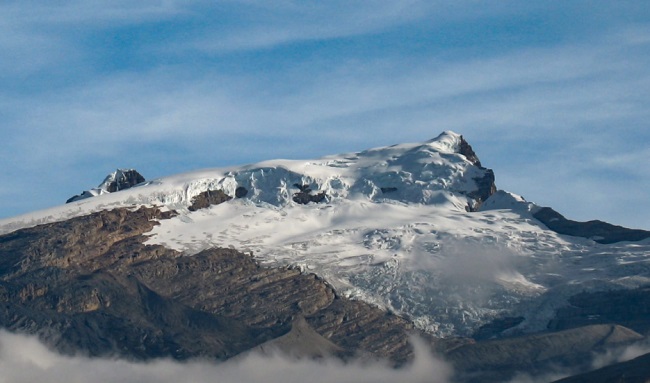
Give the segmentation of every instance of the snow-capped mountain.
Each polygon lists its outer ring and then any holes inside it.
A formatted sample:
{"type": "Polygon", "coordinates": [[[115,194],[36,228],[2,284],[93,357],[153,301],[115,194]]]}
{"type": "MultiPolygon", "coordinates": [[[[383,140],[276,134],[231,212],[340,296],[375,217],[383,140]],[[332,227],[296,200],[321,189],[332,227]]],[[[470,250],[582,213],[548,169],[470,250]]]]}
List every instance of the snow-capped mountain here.
{"type": "Polygon", "coordinates": [[[98,187],[83,191],[80,195],[76,195],[68,199],[66,203],[77,201],[83,199],[114,192],[127,189],[142,183],[145,182],[145,178],[134,169],[118,169],[106,177],[103,182],[98,185],[98,187]]]}
{"type": "Polygon", "coordinates": [[[402,144],[310,160],[274,160],[238,167],[205,170],[162,178],[117,192],[105,193],[101,185],[96,197],[82,199],[60,207],[0,221],[0,233],[113,208],[146,205],[177,211],[176,217],[163,220],[149,232],[147,244],[159,244],[190,256],[211,247],[230,247],[253,254],[262,264],[295,268],[321,276],[343,296],[366,301],[411,319],[421,329],[439,336],[468,336],[499,317],[521,318],[502,329],[513,334],[543,330],[569,298],[581,292],[636,288],[649,282],[650,240],[601,244],[597,239],[567,236],[548,229],[535,215],[542,208],[512,193],[496,190],[494,173],[483,166],[469,144],[458,133],[446,132],[424,143],[402,144]],[[194,198],[208,191],[222,191],[233,200],[193,212],[189,208],[194,198]]]}

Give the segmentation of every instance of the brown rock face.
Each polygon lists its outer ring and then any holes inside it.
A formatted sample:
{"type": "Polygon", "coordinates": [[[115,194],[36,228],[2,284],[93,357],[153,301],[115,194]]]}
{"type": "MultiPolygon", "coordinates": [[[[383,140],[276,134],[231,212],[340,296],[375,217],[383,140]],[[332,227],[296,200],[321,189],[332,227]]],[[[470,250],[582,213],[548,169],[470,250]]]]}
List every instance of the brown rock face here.
{"type": "Polygon", "coordinates": [[[481,168],[483,168],[480,161],[478,157],[473,150],[473,149],[469,143],[461,136],[460,148],[459,153],[463,155],[473,164],[481,168]]]}
{"type": "Polygon", "coordinates": [[[473,178],[478,188],[476,191],[472,192],[469,196],[477,201],[477,205],[468,207],[468,211],[476,211],[484,201],[496,192],[495,177],[493,170],[489,169],[483,167],[478,157],[469,143],[461,136],[459,154],[465,155],[466,159],[476,166],[485,171],[483,177],[477,177],[473,178]]]}
{"type": "Polygon", "coordinates": [[[305,205],[311,202],[316,203],[320,203],[326,201],[327,196],[325,192],[321,192],[314,195],[310,186],[306,185],[294,184],[294,187],[298,188],[299,192],[293,194],[292,199],[294,202],[305,205]]]}
{"type": "Polygon", "coordinates": [[[190,257],[160,246],[145,246],[143,234],[151,230],[158,219],[169,218],[174,213],[165,213],[153,208],[141,208],[137,210],[121,209],[100,212],[66,221],[22,230],[0,237],[0,326],[11,330],[40,335],[42,339],[62,352],[81,352],[91,355],[117,355],[139,359],[167,356],[181,359],[202,356],[225,359],[287,333],[296,319],[302,317],[308,325],[344,355],[359,353],[388,358],[397,363],[404,363],[413,356],[407,333],[412,326],[403,319],[362,302],[340,298],[326,282],[311,274],[305,275],[295,269],[262,267],[250,256],[231,249],[210,249],[190,257]]]}
{"type": "Polygon", "coordinates": [[[104,257],[107,252],[117,246],[123,247],[142,242],[145,238],[138,236],[149,231],[157,224],[156,220],[170,218],[175,214],[171,212],[162,212],[157,209],[143,207],[137,210],[119,209],[99,212],[70,220],[17,231],[0,237],[0,272],[3,279],[16,277],[31,272],[50,268],[65,269],[73,269],[90,273],[96,270],[110,266],[114,263],[131,263],[158,250],[153,247],[143,247],[143,252],[131,252],[128,256],[121,254],[114,257],[104,257]]]}
{"type": "Polygon", "coordinates": [[[192,199],[192,204],[187,208],[191,211],[195,211],[200,209],[209,207],[211,205],[217,205],[224,202],[228,201],[233,198],[229,196],[221,190],[208,190],[196,196],[192,199]]]}

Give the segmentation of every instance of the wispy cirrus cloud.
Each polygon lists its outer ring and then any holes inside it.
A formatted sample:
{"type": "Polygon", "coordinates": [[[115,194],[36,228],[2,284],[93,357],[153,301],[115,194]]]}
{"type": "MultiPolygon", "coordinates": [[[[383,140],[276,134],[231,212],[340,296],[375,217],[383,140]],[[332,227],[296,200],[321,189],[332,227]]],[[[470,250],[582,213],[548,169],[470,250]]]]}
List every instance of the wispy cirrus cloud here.
{"type": "Polygon", "coordinates": [[[505,4],[496,4],[488,9],[474,6],[471,1],[462,1],[451,3],[436,1],[407,0],[393,1],[372,0],[361,3],[352,3],[345,1],[337,1],[325,3],[305,2],[287,0],[276,2],[272,4],[260,1],[219,1],[215,8],[221,16],[209,23],[204,31],[207,36],[199,36],[184,44],[172,45],[172,49],[193,49],[208,53],[219,53],[260,49],[270,49],[277,46],[317,41],[324,41],[364,35],[382,33],[413,23],[448,23],[460,20],[472,19],[501,12],[505,12],[510,8],[505,4]]]}
{"type": "Polygon", "coordinates": [[[3,24],[9,21],[14,25],[22,25],[26,28],[31,27],[57,27],[62,28],[68,26],[96,28],[107,27],[113,27],[117,24],[125,23],[129,24],[152,20],[158,21],[162,18],[178,14],[184,12],[185,6],[198,3],[196,1],[182,2],[171,0],[145,0],[137,2],[132,2],[119,0],[106,3],[98,1],[60,0],[45,3],[37,1],[10,1],[3,2],[0,8],[3,13],[3,24]]]}

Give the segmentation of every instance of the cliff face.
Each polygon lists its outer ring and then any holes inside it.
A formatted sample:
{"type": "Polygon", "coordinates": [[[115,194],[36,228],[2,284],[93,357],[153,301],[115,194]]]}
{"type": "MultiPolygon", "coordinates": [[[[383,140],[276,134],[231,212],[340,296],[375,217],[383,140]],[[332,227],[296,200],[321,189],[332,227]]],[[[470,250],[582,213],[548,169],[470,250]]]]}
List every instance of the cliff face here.
{"type": "Polygon", "coordinates": [[[491,196],[496,193],[497,189],[495,182],[494,170],[483,167],[477,155],[470,144],[465,140],[463,136],[459,137],[458,153],[463,155],[471,163],[484,171],[483,176],[475,177],[473,179],[476,184],[477,189],[468,194],[472,198],[476,201],[473,205],[468,206],[468,211],[477,211],[483,203],[491,196]]]}
{"type": "Polygon", "coordinates": [[[342,356],[361,352],[403,363],[412,356],[406,333],[412,328],[405,320],[361,302],[353,302],[337,296],[329,285],[314,275],[302,274],[297,269],[260,267],[250,256],[231,249],[209,249],[188,258],[161,246],[145,246],[143,234],[157,224],[155,220],[169,218],[173,213],[143,207],[138,210],[119,209],[101,212],[63,222],[22,230],[0,237],[0,325],[11,330],[36,334],[59,350],[67,353],[82,352],[91,355],[120,355],[132,358],[172,357],[182,359],[199,355],[225,359],[287,333],[296,318],[305,318],[308,325],[337,346],[342,356]]]}

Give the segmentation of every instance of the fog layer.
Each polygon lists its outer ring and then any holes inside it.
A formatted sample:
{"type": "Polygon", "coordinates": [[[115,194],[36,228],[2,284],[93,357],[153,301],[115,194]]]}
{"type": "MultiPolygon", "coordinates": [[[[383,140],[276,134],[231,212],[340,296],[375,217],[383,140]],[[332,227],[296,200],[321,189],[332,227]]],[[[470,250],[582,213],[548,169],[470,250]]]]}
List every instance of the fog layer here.
{"type": "Polygon", "coordinates": [[[29,383],[43,381],[54,383],[84,382],[103,383],[121,383],[125,381],[147,383],[207,382],[218,383],[262,382],[266,383],[319,382],[382,383],[405,382],[412,383],[427,382],[444,383],[449,381],[452,370],[447,364],[431,355],[424,346],[415,340],[416,358],[412,364],[402,369],[393,369],[380,362],[358,362],[344,363],[337,360],[294,360],[279,356],[266,356],[252,354],[235,361],[219,363],[214,361],[200,360],[181,362],[166,359],[143,363],[130,362],[118,359],[106,359],[63,356],[49,350],[34,337],[23,336],[0,331],[0,383],[29,383]]]}

